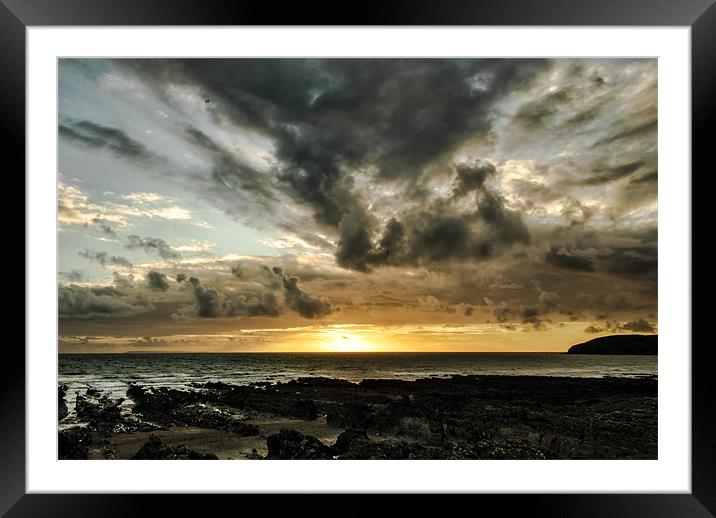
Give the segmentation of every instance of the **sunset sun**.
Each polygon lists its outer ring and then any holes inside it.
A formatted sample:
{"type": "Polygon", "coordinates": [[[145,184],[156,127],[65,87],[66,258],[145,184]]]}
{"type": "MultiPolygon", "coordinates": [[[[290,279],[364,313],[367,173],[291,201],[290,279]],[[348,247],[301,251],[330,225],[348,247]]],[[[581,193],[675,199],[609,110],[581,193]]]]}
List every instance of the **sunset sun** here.
{"type": "Polygon", "coordinates": [[[353,333],[343,331],[339,330],[328,330],[320,337],[321,350],[328,352],[369,352],[379,350],[380,348],[365,338],[353,333]]]}

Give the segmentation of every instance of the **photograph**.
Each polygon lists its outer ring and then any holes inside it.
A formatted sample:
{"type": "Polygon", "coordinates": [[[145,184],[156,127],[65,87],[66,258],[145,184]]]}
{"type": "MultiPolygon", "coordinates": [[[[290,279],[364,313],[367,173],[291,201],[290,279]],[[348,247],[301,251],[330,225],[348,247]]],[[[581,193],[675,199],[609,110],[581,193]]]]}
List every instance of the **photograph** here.
{"type": "Polygon", "coordinates": [[[657,59],[653,58],[58,58],[57,63],[57,195],[58,459],[405,460],[658,459],[657,411],[658,363],[657,59]]]}

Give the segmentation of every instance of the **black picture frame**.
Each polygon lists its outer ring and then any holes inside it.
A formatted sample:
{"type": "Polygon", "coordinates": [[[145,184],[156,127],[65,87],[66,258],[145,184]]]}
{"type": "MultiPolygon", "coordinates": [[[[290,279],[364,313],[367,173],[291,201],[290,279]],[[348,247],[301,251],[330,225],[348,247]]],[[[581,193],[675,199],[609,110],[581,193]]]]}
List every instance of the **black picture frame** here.
{"type": "MultiPolygon", "coordinates": [[[[716,8],[713,0],[511,0],[424,0],[364,1],[350,6],[337,2],[286,3],[279,6],[271,2],[199,0],[0,0],[0,136],[8,157],[15,157],[15,170],[25,170],[25,31],[28,26],[136,25],[451,25],[691,26],[692,78],[692,171],[702,169],[702,175],[713,169],[707,128],[713,120],[716,88],[716,8]]],[[[501,514],[522,511],[534,516],[655,517],[716,517],[716,410],[712,402],[716,389],[710,342],[691,341],[692,368],[692,492],[688,494],[587,494],[473,495],[469,505],[478,510],[485,505],[498,506],[501,514]]],[[[25,353],[15,344],[4,351],[0,399],[0,513],[10,516],[128,516],[151,510],[147,496],[138,495],[42,495],[25,493],[25,353]]],[[[360,515],[382,506],[372,495],[349,495],[339,504],[297,504],[306,511],[360,515]]],[[[179,495],[163,495],[161,505],[162,511],[205,512],[206,505],[179,495]]],[[[405,514],[413,508],[427,509],[423,496],[414,496],[401,505],[405,514]]],[[[241,495],[240,513],[256,501],[256,497],[241,495]]],[[[694,306],[692,315],[704,317],[705,306],[694,306]]],[[[276,512],[276,500],[272,498],[269,507],[276,512]]],[[[691,210],[694,224],[701,220],[691,210]]]]}

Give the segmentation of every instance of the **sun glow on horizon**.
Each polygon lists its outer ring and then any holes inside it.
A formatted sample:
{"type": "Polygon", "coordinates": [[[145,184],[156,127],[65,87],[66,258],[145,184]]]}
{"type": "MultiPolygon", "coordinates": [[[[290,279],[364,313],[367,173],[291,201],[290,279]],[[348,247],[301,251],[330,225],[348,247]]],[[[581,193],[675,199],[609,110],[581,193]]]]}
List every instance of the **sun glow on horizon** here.
{"type": "Polygon", "coordinates": [[[330,352],[375,352],[383,349],[378,344],[372,343],[364,337],[357,334],[338,329],[329,329],[322,332],[320,337],[316,341],[317,346],[321,351],[330,352]]]}
{"type": "Polygon", "coordinates": [[[444,325],[416,324],[379,326],[368,324],[340,324],[276,328],[243,329],[212,334],[180,334],[153,336],[60,336],[60,353],[180,352],[300,352],[352,353],[401,352],[564,352],[571,346],[610,332],[585,334],[584,328],[590,322],[560,322],[538,331],[530,330],[530,326],[507,326],[498,324],[444,325]]]}

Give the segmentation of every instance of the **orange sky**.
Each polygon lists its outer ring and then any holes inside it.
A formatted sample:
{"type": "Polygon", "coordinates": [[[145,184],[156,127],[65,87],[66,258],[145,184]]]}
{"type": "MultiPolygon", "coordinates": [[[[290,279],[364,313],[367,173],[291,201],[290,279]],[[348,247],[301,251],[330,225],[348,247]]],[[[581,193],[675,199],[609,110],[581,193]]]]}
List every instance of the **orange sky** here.
{"type": "Polygon", "coordinates": [[[564,352],[572,345],[606,333],[599,333],[585,337],[583,332],[586,322],[564,322],[539,332],[519,325],[485,324],[450,324],[380,326],[367,324],[341,325],[315,325],[287,328],[266,328],[237,330],[208,335],[182,334],[143,338],[102,336],[82,337],[63,336],[60,340],[60,352],[104,352],[108,353],[140,351],[205,352],[507,352],[564,352]]]}

